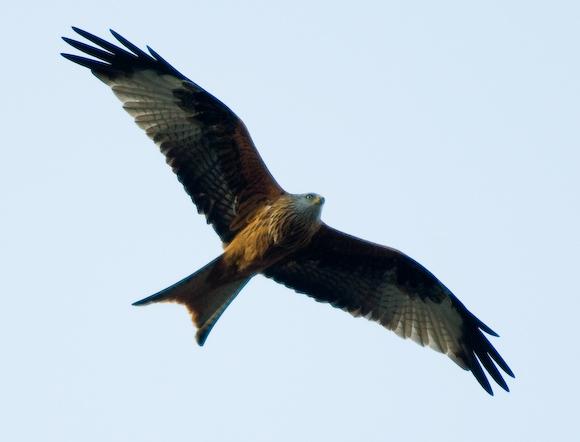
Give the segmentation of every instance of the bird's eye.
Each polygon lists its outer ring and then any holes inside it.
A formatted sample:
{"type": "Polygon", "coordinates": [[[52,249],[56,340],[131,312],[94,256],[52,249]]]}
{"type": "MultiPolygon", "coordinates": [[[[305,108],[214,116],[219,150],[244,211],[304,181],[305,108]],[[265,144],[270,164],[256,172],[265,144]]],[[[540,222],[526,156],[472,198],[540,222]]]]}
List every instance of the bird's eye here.
{"type": "Polygon", "coordinates": [[[307,194],[306,197],[306,199],[313,199],[314,197],[314,195],[312,194],[307,194]]]}

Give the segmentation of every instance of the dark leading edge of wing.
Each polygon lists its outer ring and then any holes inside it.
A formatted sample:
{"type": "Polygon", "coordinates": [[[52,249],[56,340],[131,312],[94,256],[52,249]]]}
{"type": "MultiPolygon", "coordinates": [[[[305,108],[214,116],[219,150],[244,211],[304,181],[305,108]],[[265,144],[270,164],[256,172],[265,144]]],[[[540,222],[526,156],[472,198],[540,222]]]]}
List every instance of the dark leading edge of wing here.
{"type": "Polygon", "coordinates": [[[198,209],[213,226],[223,242],[228,243],[252,215],[255,209],[284,193],[267,169],[255,147],[243,122],[222,102],[188,79],[149,47],[149,55],[112,30],[113,35],[126,49],[119,47],[78,28],[72,29],[95,46],[64,37],[64,41],[92,58],[62,53],[65,58],[90,69],[98,78],[108,85],[122,102],[125,110],[134,117],[135,121],[159,147],[198,209]]]}
{"type": "Polygon", "coordinates": [[[417,262],[396,250],[356,238],[323,225],[312,241],[310,245],[267,269],[264,275],[301,293],[305,293],[320,302],[327,302],[356,316],[362,316],[379,323],[404,338],[411,338],[420,344],[444,353],[464,369],[470,370],[483,388],[493,396],[493,391],[481,365],[504,390],[510,391],[496,365],[513,378],[513,372],[482,332],[497,336],[495,332],[476,317],[432,274],[417,262]]]}

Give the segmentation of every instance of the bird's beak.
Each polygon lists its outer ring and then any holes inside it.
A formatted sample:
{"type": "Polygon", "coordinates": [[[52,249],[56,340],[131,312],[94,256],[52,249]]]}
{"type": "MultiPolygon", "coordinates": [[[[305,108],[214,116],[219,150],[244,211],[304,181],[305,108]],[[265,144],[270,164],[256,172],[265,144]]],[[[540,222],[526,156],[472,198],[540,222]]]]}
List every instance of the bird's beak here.
{"type": "Polygon", "coordinates": [[[316,204],[317,202],[317,204],[322,206],[324,204],[325,200],[325,198],[321,196],[318,196],[317,199],[316,204]]]}

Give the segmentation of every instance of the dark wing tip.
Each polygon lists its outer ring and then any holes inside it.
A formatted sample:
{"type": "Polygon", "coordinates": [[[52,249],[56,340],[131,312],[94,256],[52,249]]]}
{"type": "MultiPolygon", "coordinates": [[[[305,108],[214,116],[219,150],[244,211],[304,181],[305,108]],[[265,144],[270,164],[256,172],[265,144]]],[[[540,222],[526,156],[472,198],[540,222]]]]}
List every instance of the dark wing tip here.
{"type": "Polygon", "coordinates": [[[189,80],[156,53],[148,54],[114,30],[109,31],[122,46],[118,46],[73,25],[73,31],[95,45],[94,46],[65,37],[62,37],[64,41],[85,54],[96,58],[92,59],[69,54],[63,54],[64,57],[74,62],[97,72],[114,76],[122,73],[129,74],[141,70],[153,70],[161,74],[168,74],[173,75],[182,80],[189,80]]]}
{"type": "Polygon", "coordinates": [[[491,387],[487,379],[486,372],[490,375],[495,382],[503,389],[508,392],[510,391],[508,386],[497,367],[511,377],[515,377],[513,372],[484,334],[485,333],[492,336],[499,337],[497,333],[484,323],[472,313],[452,294],[452,300],[458,312],[463,319],[463,330],[460,339],[461,343],[461,351],[455,356],[463,361],[467,369],[471,371],[482,387],[490,394],[492,394],[491,387]]]}
{"type": "Polygon", "coordinates": [[[110,33],[123,45],[132,52],[139,57],[144,59],[148,59],[152,60],[150,56],[145,52],[118,33],[110,28],[110,33]]]}
{"type": "Polygon", "coordinates": [[[486,333],[490,335],[495,337],[499,337],[499,334],[497,333],[492,329],[476,317],[474,315],[473,317],[475,320],[478,327],[486,333]]]}
{"type": "Polygon", "coordinates": [[[498,368],[499,366],[508,376],[515,377],[512,371],[497,351],[485,336],[480,329],[478,320],[466,324],[466,328],[462,339],[463,343],[463,350],[460,356],[481,386],[490,394],[494,395],[486,375],[486,371],[498,385],[507,392],[511,391],[498,368]]]}
{"type": "Polygon", "coordinates": [[[59,54],[69,60],[73,62],[89,69],[95,72],[105,72],[110,70],[110,65],[106,63],[99,61],[80,56],[72,54],[64,53],[59,54]]]}
{"type": "Polygon", "coordinates": [[[162,59],[162,57],[154,50],[148,45],[146,45],[146,47],[152,56],[156,58],[157,59],[162,59]]]}
{"type": "Polygon", "coordinates": [[[490,375],[498,385],[506,391],[509,392],[509,388],[506,383],[501,374],[490,358],[488,353],[479,353],[478,356],[479,362],[483,365],[485,369],[490,375]]]}
{"type": "Polygon", "coordinates": [[[472,352],[467,359],[468,365],[473,375],[481,386],[486,392],[492,396],[495,395],[487,377],[480,364],[472,352]]]}
{"type": "Polygon", "coordinates": [[[187,78],[185,77],[178,71],[168,62],[154,50],[148,45],[146,45],[146,47],[150,53],[154,60],[162,65],[168,72],[173,74],[180,78],[187,80],[187,78]]]}

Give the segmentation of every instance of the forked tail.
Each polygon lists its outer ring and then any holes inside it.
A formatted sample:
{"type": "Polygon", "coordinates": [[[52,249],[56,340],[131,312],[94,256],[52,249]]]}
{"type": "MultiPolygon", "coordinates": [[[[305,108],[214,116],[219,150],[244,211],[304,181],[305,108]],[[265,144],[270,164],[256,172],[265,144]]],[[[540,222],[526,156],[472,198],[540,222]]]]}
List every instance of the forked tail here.
{"type": "Polygon", "coordinates": [[[234,280],[225,278],[220,272],[223,262],[220,256],[196,272],[167,288],[155,294],[134,303],[135,307],[160,302],[176,302],[186,306],[197,328],[196,339],[197,343],[202,346],[211,330],[221,315],[240,291],[251,278],[239,279],[234,280]]]}

